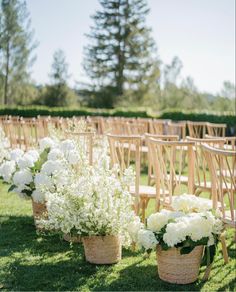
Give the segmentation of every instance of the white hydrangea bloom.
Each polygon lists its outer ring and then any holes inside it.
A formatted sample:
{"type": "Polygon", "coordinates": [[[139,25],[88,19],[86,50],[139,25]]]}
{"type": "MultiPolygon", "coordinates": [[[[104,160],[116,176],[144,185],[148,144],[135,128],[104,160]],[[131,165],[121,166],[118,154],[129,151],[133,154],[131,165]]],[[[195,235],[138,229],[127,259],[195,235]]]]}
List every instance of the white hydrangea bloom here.
{"type": "Polygon", "coordinates": [[[151,249],[155,249],[158,242],[153,232],[149,230],[144,229],[140,229],[138,233],[138,244],[142,246],[147,250],[151,249]]]}
{"type": "Polygon", "coordinates": [[[26,185],[30,184],[33,180],[33,177],[31,172],[27,169],[22,169],[24,170],[20,170],[16,172],[15,173],[13,176],[13,181],[14,185],[18,186],[21,185],[26,185]]]}
{"type": "Polygon", "coordinates": [[[39,147],[41,152],[43,152],[46,148],[50,148],[50,149],[54,147],[55,147],[56,144],[54,140],[49,137],[46,137],[42,139],[39,142],[39,147]]]}
{"type": "Polygon", "coordinates": [[[42,167],[41,172],[42,173],[46,174],[47,175],[51,175],[56,172],[60,172],[64,167],[63,168],[63,163],[59,160],[49,160],[45,162],[42,167]]]}
{"type": "Polygon", "coordinates": [[[184,195],[177,196],[173,196],[172,203],[171,205],[174,210],[178,211],[182,211],[186,213],[197,212],[202,212],[213,209],[212,208],[212,201],[208,199],[198,197],[194,195],[186,194],[182,194],[184,195]]]}
{"type": "Polygon", "coordinates": [[[19,159],[24,155],[24,151],[21,149],[17,148],[13,150],[11,150],[10,155],[10,159],[16,162],[18,162],[19,159]]]}
{"type": "Polygon", "coordinates": [[[10,183],[12,176],[16,169],[16,166],[14,161],[5,161],[0,167],[0,175],[3,179],[5,182],[10,183]]]}
{"type": "Polygon", "coordinates": [[[34,202],[35,201],[37,203],[43,203],[45,201],[45,197],[44,193],[38,190],[34,190],[32,194],[32,198],[34,202]]]}

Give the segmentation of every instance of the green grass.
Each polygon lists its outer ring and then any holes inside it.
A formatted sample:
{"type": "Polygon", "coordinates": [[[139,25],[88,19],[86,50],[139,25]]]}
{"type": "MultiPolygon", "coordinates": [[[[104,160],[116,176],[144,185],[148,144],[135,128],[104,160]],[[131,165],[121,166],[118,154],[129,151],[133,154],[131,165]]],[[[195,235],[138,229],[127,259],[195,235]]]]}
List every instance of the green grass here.
{"type": "Polygon", "coordinates": [[[201,270],[198,281],[190,285],[174,285],[166,283],[160,280],[157,274],[157,267],[154,252],[149,259],[144,259],[142,253],[138,251],[134,252],[127,249],[123,249],[123,256],[121,262],[115,265],[105,266],[92,265],[87,263],[84,258],[83,246],[79,243],[72,246],[67,242],[63,241],[58,235],[49,235],[37,234],[33,222],[32,213],[30,201],[26,201],[19,199],[14,193],[7,193],[7,186],[0,183],[0,290],[55,290],[78,290],[82,291],[95,290],[110,290],[115,291],[119,290],[172,291],[182,290],[189,291],[233,291],[235,287],[235,246],[232,240],[234,234],[230,231],[227,232],[228,237],[227,242],[230,259],[229,264],[225,265],[222,256],[220,244],[215,260],[211,274],[210,279],[206,282],[201,281],[205,268],[201,268],[201,270]]]}

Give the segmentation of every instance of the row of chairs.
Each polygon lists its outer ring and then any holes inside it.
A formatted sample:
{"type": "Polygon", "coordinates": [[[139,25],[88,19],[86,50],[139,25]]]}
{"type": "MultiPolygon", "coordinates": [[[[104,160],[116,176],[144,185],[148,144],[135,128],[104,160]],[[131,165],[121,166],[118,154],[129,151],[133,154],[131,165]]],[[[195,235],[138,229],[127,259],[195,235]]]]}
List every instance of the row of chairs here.
{"type": "Polygon", "coordinates": [[[2,126],[11,143],[11,147],[30,148],[35,147],[37,144],[39,139],[48,135],[50,126],[63,131],[68,130],[75,129],[81,121],[86,122],[86,131],[93,131],[100,135],[110,133],[118,135],[144,135],[147,133],[154,135],[177,135],[179,139],[186,140],[186,133],[190,136],[196,138],[202,138],[208,135],[214,137],[218,136],[223,137],[225,136],[226,124],[215,124],[203,122],[175,122],[168,120],[147,119],[137,118],[138,119],[130,118],[120,118],[116,117],[112,118],[94,117],[75,117],[71,118],[51,117],[45,117],[39,116],[36,118],[22,118],[18,117],[2,116],[0,119],[0,126],[2,126]]]}
{"type": "MultiPolygon", "coordinates": [[[[130,188],[130,192],[135,198],[135,209],[138,214],[141,208],[142,214],[142,221],[145,222],[145,211],[150,200],[154,199],[156,203],[156,211],[160,210],[161,207],[170,208],[173,196],[184,191],[181,185],[186,185],[189,193],[197,195],[204,191],[208,192],[212,200],[212,207],[217,208],[221,211],[222,220],[226,227],[236,227],[235,201],[236,187],[236,151],[230,150],[224,148],[225,139],[204,139],[188,138],[187,141],[179,141],[174,137],[165,137],[165,139],[155,138],[148,136],[149,162],[153,168],[153,174],[154,186],[148,186],[140,184],[140,160],[141,136],[128,136],[108,135],[112,164],[119,164],[122,171],[134,162],[136,176],[135,185],[130,188]]],[[[228,256],[224,236],[221,237],[225,262],[228,262],[228,256]]]]}

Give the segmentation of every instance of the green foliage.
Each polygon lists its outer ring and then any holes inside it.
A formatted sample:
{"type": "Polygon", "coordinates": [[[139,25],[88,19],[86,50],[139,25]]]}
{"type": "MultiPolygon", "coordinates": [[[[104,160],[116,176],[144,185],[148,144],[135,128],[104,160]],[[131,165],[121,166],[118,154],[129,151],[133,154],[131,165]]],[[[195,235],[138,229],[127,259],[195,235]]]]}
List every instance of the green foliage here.
{"type": "Polygon", "coordinates": [[[146,0],[99,0],[101,8],[96,14],[92,16],[94,23],[88,36],[90,43],[85,49],[85,55],[84,68],[92,83],[86,89],[81,91],[87,98],[87,104],[94,107],[104,107],[111,108],[126,97],[128,96],[132,101],[141,102],[147,92],[157,86],[157,82],[160,76],[159,61],[156,55],[156,50],[154,41],[150,35],[150,29],[146,27],[145,18],[149,11],[146,0]]]}
{"type": "Polygon", "coordinates": [[[61,50],[57,50],[53,56],[53,61],[50,76],[52,81],[52,85],[46,85],[41,91],[36,102],[37,103],[51,107],[62,106],[69,106],[76,103],[77,96],[73,90],[68,87],[67,82],[68,77],[69,79],[68,69],[68,65],[66,62],[65,53],[61,50]]]}
{"type": "Polygon", "coordinates": [[[30,56],[36,44],[33,40],[34,33],[30,28],[30,20],[25,1],[17,0],[0,0],[0,57],[1,61],[0,66],[0,74],[2,81],[0,81],[1,88],[0,93],[3,104],[14,104],[21,98],[20,94],[24,95],[27,90],[27,86],[29,79],[29,68],[36,58],[30,56]]]}
{"type": "Polygon", "coordinates": [[[172,110],[163,111],[157,115],[147,110],[128,109],[122,108],[112,109],[103,109],[81,108],[56,107],[52,108],[44,106],[33,106],[23,107],[19,106],[17,107],[0,107],[0,115],[6,115],[26,117],[49,116],[71,117],[76,116],[100,116],[107,117],[111,116],[124,117],[132,117],[149,118],[170,119],[176,121],[205,121],[215,123],[223,123],[227,124],[227,128],[226,135],[233,136],[236,132],[236,116],[232,113],[228,112],[223,114],[219,114],[215,113],[198,111],[192,112],[190,111],[172,110]]]}

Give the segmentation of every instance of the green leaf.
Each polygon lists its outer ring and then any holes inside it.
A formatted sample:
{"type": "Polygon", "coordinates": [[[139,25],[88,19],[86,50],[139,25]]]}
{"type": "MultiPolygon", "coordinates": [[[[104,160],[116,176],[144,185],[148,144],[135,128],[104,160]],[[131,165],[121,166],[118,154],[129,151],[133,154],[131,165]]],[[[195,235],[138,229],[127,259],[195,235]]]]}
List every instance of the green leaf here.
{"type": "Polygon", "coordinates": [[[11,185],[8,190],[8,192],[9,192],[13,191],[16,187],[16,185],[11,185]]]}
{"type": "Polygon", "coordinates": [[[187,247],[183,247],[180,249],[180,253],[181,255],[184,254],[188,254],[193,251],[193,248],[194,250],[195,246],[185,246],[187,247]]]}

